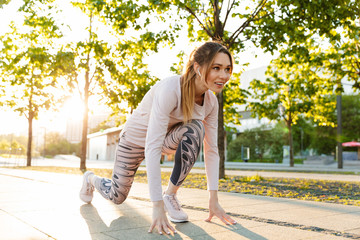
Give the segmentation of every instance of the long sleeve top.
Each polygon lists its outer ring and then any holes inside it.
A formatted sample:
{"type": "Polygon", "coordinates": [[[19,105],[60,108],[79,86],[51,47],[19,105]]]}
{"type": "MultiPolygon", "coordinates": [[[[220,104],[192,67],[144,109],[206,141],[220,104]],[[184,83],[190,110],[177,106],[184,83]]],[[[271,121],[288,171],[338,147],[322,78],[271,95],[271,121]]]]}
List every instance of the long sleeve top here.
{"type": "MultiPolygon", "coordinates": [[[[158,201],[162,200],[161,172],[160,165],[161,152],[166,134],[172,126],[184,120],[181,105],[181,96],[180,75],[169,77],[158,82],[148,91],[139,105],[127,121],[122,132],[126,132],[126,138],[129,142],[145,147],[145,157],[150,196],[151,201],[158,201]]],[[[219,162],[219,157],[217,143],[218,111],[218,102],[216,97],[209,89],[205,94],[202,106],[195,104],[192,116],[192,120],[202,120],[205,129],[204,148],[204,156],[208,190],[218,190],[219,162]]]]}

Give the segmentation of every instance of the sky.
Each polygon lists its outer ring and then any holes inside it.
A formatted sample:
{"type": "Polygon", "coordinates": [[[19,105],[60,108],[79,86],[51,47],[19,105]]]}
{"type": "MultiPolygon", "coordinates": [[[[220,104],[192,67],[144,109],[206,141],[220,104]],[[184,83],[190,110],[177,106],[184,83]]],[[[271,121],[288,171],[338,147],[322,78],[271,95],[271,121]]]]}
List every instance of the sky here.
{"type": "MultiPolygon", "coordinates": [[[[55,131],[64,132],[67,119],[72,118],[78,119],[82,117],[80,98],[76,96],[70,99],[58,113],[48,113],[40,115],[41,121],[35,121],[34,124],[35,133],[45,127],[50,131],[55,131]]],[[[64,41],[78,41],[83,40],[87,35],[85,28],[87,25],[87,19],[79,9],[72,7],[69,0],[56,0],[63,11],[59,18],[65,25],[70,25],[72,29],[64,28],[64,32],[65,36],[64,41]]],[[[176,55],[182,49],[188,51],[192,49],[186,41],[176,41],[179,43],[174,49],[170,50],[165,49],[146,58],[145,61],[149,65],[149,69],[152,74],[160,78],[164,78],[172,74],[169,69],[172,64],[178,61],[176,55]]],[[[12,111],[5,111],[0,109],[0,134],[4,134],[13,133],[19,135],[26,135],[28,127],[27,121],[24,116],[20,116],[12,111]]],[[[9,4],[0,9],[0,36],[8,31],[10,22],[13,21],[20,23],[23,21],[17,11],[22,2],[18,0],[12,0],[9,4]]],[[[243,58],[239,59],[241,63],[250,62],[249,69],[260,67],[268,64],[272,58],[270,54],[264,54],[261,50],[252,48],[243,54],[243,58]]],[[[105,107],[102,105],[98,105],[96,100],[89,104],[93,107],[93,113],[99,111],[105,107]]],[[[105,31],[100,35],[107,35],[106,29],[100,28],[105,31]]]]}

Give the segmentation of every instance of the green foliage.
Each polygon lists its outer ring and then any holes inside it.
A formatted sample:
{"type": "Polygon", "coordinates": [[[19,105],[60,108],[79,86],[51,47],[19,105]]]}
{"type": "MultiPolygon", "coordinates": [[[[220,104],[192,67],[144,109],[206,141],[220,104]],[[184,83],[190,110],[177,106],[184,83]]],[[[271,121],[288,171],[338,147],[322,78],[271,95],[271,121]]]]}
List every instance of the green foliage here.
{"type": "Polygon", "coordinates": [[[294,153],[299,155],[303,155],[306,154],[306,150],[310,148],[309,147],[312,141],[312,135],[317,126],[311,121],[307,120],[302,116],[301,115],[297,122],[297,124],[293,126],[292,130],[293,130],[293,140],[294,153]]]}
{"type": "MultiPolygon", "coordinates": [[[[46,155],[53,156],[61,154],[73,154],[75,153],[78,157],[80,154],[80,144],[74,144],[69,142],[59,133],[55,132],[51,132],[46,135],[46,139],[45,150],[46,155]]],[[[44,152],[44,149],[41,151],[44,152]]]]}
{"type": "MultiPolygon", "coordinates": [[[[358,124],[357,124],[360,117],[360,104],[358,95],[342,95],[342,133],[341,142],[354,141],[358,141],[360,134],[360,129],[358,124]]],[[[313,148],[318,154],[331,154],[335,152],[336,144],[336,128],[329,126],[315,126],[313,131],[311,131],[311,143],[309,147],[313,148]]],[[[335,101],[335,98],[332,99],[335,101]]]]}
{"type": "Polygon", "coordinates": [[[267,140],[269,151],[270,157],[280,161],[283,157],[283,146],[289,144],[287,136],[288,132],[288,128],[287,127],[283,121],[279,121],[270,132],[270,139],[267,140]]]}
{"type": "Polygon", "coordinates": [[[106,129],[111,128],[111,126],[109,126],[105,123],[107,122],[103,122],[99,124],[94,128],[90,129],[89,134],[94,133],[105,130],[106,129]]]}
{"type": "Polygon", "coordinates": [[[288,144],[287,136],[288,130],[283,122],[279,122],[273,127],[267,125],[263,125],[260,127],[248,130],[242,133],[234,140],[228,145],[228,161],[232,161],[241,159],[241,146],[250,148],[250,159],[259,159],[259,161],[264,162],[266,161],[265,158],[273,159],[272,162],[281,161],[283,156],[283,146],[288,144]]]}
{"type": "Polygon", "coordinates": [[[5,140],[1,140],[0,143],[0,150],[3,151],[1,152],[8,151],[10,147],[10,144],[5,140]]]}
{"type": "Polygon", "coordinates": [[[26,143],[21,137],[17,137],[7,138],[3,136],[0,139],[2,139],[0,142],[0,151],[1,153],[12,154],[17,154],[17,155],[26,153],[26,146],[25,148],[26,143]]]}
{"type": "Polygon", "coordinates": [[[352,141],[360,141],[360,125],[358,124],[360,121],[360,96],[358,95],[343,95],[342,98],[342,120],[343,132],[342,130],[343,138],[343,142],[352,141]]]}
{"type": "Polygon", "coordinates": [[[8,4],[11,0],[0,0],[0,9],[3,8],[4,5],[8,4]]]}
{"type": "MultiPolygon", "coordinates": [[[[321,66],[321,56],[320,49],[315,47],[312,49],[307,48],[287,49],[282,50],[280,57],[272,62],[268,69],[267,73],[268,77],[265,82],[254,80],[250,83],[252,96],[256,101],[250,102],[249,107],[254,113],[261,118],[266,117],[271,120],[276,120],[282,118],[289,124],[295,124],[302,113],[308,118],[312,117],[321,124],[330,125],[335,126],[334,120],[331,116],[335,108],[335,104],[327,96],[333,93],[334,83],[326,73],[321,66]],[[319,57],[314,58],[309,58],[305,57],[311,52],[319,57]],[[299,51],[305,52],[299,55],[299,51]]],[[[314,42],[310,41],[308,48],[314,42]]]]}
{"type": "Polygon", "coordinates": [[[339,35],[334,33],[334,31],[349,24],[350,20],[358,19],[359,13],[359,0],[346,0],[342,1],[336,0],[317,1],[305,0],[300,1],[284,0],[270,0],[264,7],[264,14],[257,16],[253,22],[253,27],[246,30],[246,34],[256,45],[261,47],[267,51],[273,52],[280,49],[285,46],[295,46],[315,35],[325,37],[333,41],[339,40],[339,35]]]}
{"type": "Polygon", "coordinates": [[[336,146],[337,141],[336,140],[336,129],[330,126],[316,126],[312,132],[311,135],[311,142],[309,147],[315,150],[317,154],[321,155],[322,154],[331,155],[329,154],[334,154],[336,146]]]}
{"type": "MultiPolygon", "coordinates": [[[[339,80],[340,79],[346,79],[353,82],[353,88],[359,90],[360,90],[360,41],[359,37],[360,31],[359,29],[360,25],[359,21],[360,11],[360,1],[353,1],[357,4],[352,9],[347,12],[348,18],[342,21],[342,26],[341,31],[333,31],[334,36],[339,36],[339,39],[333,40],[331,41],[331,45],[329,45],[325,52],[328,60],[325,65],[325,66],[332,74],[337,76],[339,80]],[[355,15],[350,15],[353,13],[355,15]]],[[[339,83],[338,91],[342,91],[342,87],[339,83]]]]}
{"type": "MultiPolygon", "coordinates": [[[[267,162],[269,157],[271,162],[281,162],[283,155],[283,145],[289,145],[288,133],[288,129],[283,121],[280,121],[272,127],[268,125],[262,125],[261,127],[248,130],[241,134],[234,140],[229,143],[228,148],[228,160],[233,161],[241,159],[241,146],[250,147],[250,151],[251,159],[257,159],[261,162],[267,162]]],[[[317,133],[321,127],[318,127],[311,122],[307,121],[302,117],[300,117],[296,125],[293,126],[294,152],[297,155],[305,154],[306,150],[312,147],[322,153],[328,153],[326,152],[322,152],[321,146],[315,144],[319,141],[325,142],[322,138],[320,141],[320,134],[317,133]],[[301,144],[302,148],[303,152],[301,152],[301,144]]],[[[334,150],[333,145],[329,145],[330,149],[334,150]]]]}
{"type": "Polygon", "coordinates": [[[262,127],[246,130],[242,133],[234,140],[228,145],[228,161],[233,161],[241,158],[241,151],[242,147],[250,147],[250,157],[253,158],[263,159],[266,148],[270,139],[270,134],[266,126],[260,126],[262,127]]]}

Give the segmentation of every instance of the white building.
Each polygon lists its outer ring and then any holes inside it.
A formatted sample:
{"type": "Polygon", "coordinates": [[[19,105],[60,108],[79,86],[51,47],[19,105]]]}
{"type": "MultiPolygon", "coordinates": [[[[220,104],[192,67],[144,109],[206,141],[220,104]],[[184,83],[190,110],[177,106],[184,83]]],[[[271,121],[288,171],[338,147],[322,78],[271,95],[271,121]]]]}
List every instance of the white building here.
{"type": "Polygon", "coordinates": [[[87,143],[87,159],[91,160],[108,161],[113,161],[115,158],[116,149],[119,139],[119,135],[123,127],[124,126],[116,127],[106,129],[102,131],[96,133],[90,134],[87,137],[88,142],[87,143]]]}
{"type": "MultiPolygon", "coordinates": [[[[270,120],[266,118],[258,119],[260,118],[253,118],[250,111],[246,110],[246,104],[242,105],[239,105],[240,115],[241,113],[242,117],[240,120],[241,125],[236,127],[239,132],[243,132],[246,130],[252,129],[267,124],[271,129],[275,124],[275,122],[270,122],[270,120]]],[[[241,81],[241,88],[247,90],[250,88],[250,82],[256,79],[261,81],[265,81],[266,78],[265,73],[267,69],[267,66],[264,66],[256,68],[243,72],[240,77],[241,81]]]]}

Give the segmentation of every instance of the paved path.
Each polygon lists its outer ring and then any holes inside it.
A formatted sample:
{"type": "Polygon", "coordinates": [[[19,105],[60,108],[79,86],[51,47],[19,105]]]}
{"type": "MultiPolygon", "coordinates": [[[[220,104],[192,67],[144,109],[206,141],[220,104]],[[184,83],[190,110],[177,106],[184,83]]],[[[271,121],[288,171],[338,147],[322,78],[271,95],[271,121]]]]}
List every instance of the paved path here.
{"type": "Polygon", "coordinates": [[[156,233],[148,234],[147,230],[151,221],[151,202],[149,201],[148,188],[147,184],[135,183],[128,198],[123,205],[116,205],[102,198],[100,194],[96,193],[92,204],[84,204],[79,200],[78,195],[82,180],[82,176],[0,168],[0,238],[5,240],[14,239],[74,239],[78,240],[95,239],[104,240],[113,239],[211,239],[249,239],[253,240],[280,239],[292,240],[303,239],[329,240],[334,239],[360,239],[360,207],[267,197],[233,193],[219,193],[220,202],[229,214],[238,221],[238,225],[226,226],[216,219],[211,224],[203,221],[207,216],[208,192],[203,190],[180,188],[179,197],[189,215],[190,222],[174,225],[179,234],[168,236],[160,236],[156,233]]]}

